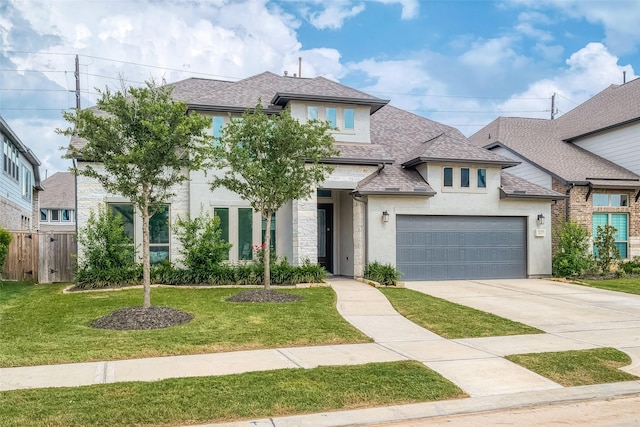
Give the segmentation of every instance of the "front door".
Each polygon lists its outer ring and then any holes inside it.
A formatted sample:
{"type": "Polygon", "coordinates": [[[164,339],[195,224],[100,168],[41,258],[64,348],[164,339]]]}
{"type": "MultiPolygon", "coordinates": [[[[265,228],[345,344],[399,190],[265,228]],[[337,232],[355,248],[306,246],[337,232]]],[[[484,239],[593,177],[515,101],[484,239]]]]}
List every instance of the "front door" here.
{"type": "Polygon", "coordinates": [[[333,252],[333,204],[318,204],[317,211],[317,230],[318,236],[317,240],[318,248],[318,264],[324,267],[329,273],[333,273],[333,252]]]}

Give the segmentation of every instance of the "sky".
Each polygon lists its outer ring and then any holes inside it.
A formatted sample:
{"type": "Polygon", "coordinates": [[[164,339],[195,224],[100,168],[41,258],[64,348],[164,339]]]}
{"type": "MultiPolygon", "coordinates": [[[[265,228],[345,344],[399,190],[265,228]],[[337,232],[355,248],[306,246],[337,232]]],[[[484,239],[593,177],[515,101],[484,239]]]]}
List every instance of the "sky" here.
{"type": "Polygon", "coordinates": [[[41,177],[69,169],[71,162],[61,157],[69,139],[55,132],[70,125],[62,119],[62,111],[75,108],[75,55],[79,56],[81,108],[94,106],[98,89],[120,90],[122,78],[129,85],[138,86],[151,79],[173,82],[192,77],[237,80],[266,71],[298,73],[298,58],[302,58],[302,77],[323,76],[390,101],[391,105],[457,128],[469,136],[499,116],[551,118],[551,96],[555,93],[556,118],[610,85],[634,79],[640,67],[640,0],[623,0],[236,0],[0,0],[0,115],[41,161],[41,177]]]}

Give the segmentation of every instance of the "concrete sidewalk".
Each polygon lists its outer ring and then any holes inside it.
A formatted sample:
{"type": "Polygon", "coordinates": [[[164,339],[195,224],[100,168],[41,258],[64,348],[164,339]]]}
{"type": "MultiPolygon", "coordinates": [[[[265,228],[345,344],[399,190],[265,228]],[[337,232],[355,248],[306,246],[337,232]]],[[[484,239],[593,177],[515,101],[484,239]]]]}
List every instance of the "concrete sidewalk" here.
{"type": "MultiPolygon", "coordinates": [[[[640,381],[585,387],[566,388],[502,358],[509,354],[594,348],[605,345],[582,330],[582,335],[572,336],[580,331],[580,316],[588,314],[593,307],[584,307],[565,313],[558,313],[558,318],[545,326],[553,333],[500,337],[447,340],[411,322],[396,312],[381,292],[370,286],[351,279],[332,278],[330,282],[337,295],[337,309],[347,321],[374,339],[374,343],[364,344],[287,348],[101,362],[10,368],[0,368],[0,391],[44,387],[68,387],[126,381],[155,381],[167,378],[222,375],[287,368],[311,368],[321,365],[347,365],[404,360],[418,360],[456,384],[472,397],[459,400],[387,407],[232,423],[227,425],[323,426],[360,424],[517,407],[537,404],[640,393],[640,381]],[[572,327],[565,321],[568,317],[574,322],[572,327]]],[[[458,282],[454,284],[411,284],[414,289],[427,293],[445,293],[447,298],[491,312],[506,301],[491,300],[499,296],[512,296],[511,305],[502,309],[515,317],[523,309],[515,307],[515,300],[526,301],[517,290],[502,284],[458,282]]],[[[600,312],[597,318],[601,323],[585,331],[595,333],[607,331],[606,322],[627,325],[633,333],[640,316],[633,297],[630,303],[605,292],[594,296],[580,294],[580,301],[607,301],[616,308],[613,314],[600,312]]],[[[557,289],[548,282],[531,280],[521,285],[526,289],[540,287],[559,298],[568,298],[575,289],[557,289]]],[[[536,326],[535,319],[544,317],[532,312],[524,322],[536,326]]],[[[634,364],[626,370],[639,375],[640,364],[634,356],[634,364]]],[[[623,347],[633,356],[634,345],[623,347]]],[[[627,342],[632,338],[628,334],[619,339],[627,342]]],[[[531,303],[542,307],[544,302],[535,300],[531,303]]],[[[551,306],[560,302],[554,299],[551,306]]]]}

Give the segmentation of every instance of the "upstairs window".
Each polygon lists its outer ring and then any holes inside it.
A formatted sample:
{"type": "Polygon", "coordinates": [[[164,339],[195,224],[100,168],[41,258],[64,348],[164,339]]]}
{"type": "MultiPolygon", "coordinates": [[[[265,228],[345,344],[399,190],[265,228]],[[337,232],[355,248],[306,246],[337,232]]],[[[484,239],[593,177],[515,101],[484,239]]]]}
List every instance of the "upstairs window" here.
{"type": "Polygon", "coordinates": [[[337,126],[337,119],[336,121],[337,113],[336,108],[331,107],[327,107],[326,110],[326,119],[329,123],[332,128],[336,128],[337,126]]]}
{"type": "Polygon", "coordinates": [[[446,187],[452,187],[453,185],[453,168],[449,167],[445,167],[444,170],[444,178],[443,185],[446,187]]]}
{"type": "Polygon", "coordinates": [[[3,146],[4,144],[3,161],[3,168],[4,172],[15,180],[19,182],[19,168],[18,159],[19,157],[17,149],[5,136],[3,146]]]}
{"type": "Polygon", "coordinates": [[[213,137],[222,137],[222,132],[224,125],[224,118],[221,116],[214,116],[212,119],[212,133],[213,137]]]}
{"type": "Polygon", "coordinates": [[[307,119],[310,120],[317,120],[318,118],[318,107],[316,106],[308,106],[307,109],[307,119]]]}
{"type": "Polygon", "coordinates": [[[486,169],[482,168],[481,168],[477,170],[477,187],[480,188],[486,188],[486,169]]]}
{"type": "Polygon", "coordinates": [[[354,110],[352,109],[344,109],[343,112],[344,125],[344,129],[349,130],[353,130],[354,128],[354,110]]]}
{"type": "Polygon", "coordinates": [[[33,187],[32,178],[32,173],[26,165],[23,165],[22,168],[23,171],[22,176],[22,186],[21,184],[22,192],[22,197],[29,202],[32,201],[32,196],[33,192],[32,187],[33,187]]]}
{"type": "Polygon", "coordinates": [[[460,183],[461,187],[465,188],[470,186],[470,173],[469,168],[461,168],[461,172],[460,177],[461,178],[460,183]]]}
{"type": "Polygon", "coordinates": [[[607,207],[609,206],[614,207],[621,207],[628,206],[628,196],[623,194],[597,194],[593,194],[592,199],[593,206],[601,206],[607,207]]]}

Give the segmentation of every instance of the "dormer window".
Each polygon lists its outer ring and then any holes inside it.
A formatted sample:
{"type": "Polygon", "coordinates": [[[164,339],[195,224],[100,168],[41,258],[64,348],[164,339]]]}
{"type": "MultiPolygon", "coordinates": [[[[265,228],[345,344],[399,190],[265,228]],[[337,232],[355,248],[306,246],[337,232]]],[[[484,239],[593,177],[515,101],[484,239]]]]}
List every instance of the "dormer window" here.
{"type": "Polygon", "coordinates": [[[310,120],[317,120],[318,118],[318,107],[316,106],[308,106],[307,109],[307,119],[310,120]]]}
{"type": "Polygon", "coordinates": [[[343,114],[344,122],[343,128],[347,130],[353,130],[354,128],[354,109],[346,108],[343,110],[343,114]]]}

